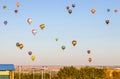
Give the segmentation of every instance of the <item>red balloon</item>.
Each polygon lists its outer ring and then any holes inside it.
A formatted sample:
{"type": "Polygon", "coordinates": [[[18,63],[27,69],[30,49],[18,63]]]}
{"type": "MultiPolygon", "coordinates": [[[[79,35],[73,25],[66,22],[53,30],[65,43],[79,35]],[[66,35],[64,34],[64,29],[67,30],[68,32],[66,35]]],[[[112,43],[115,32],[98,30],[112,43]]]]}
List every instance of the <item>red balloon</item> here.
{"type": "Polygon", "coordinates": [[[86,52],[89,54],[92,52],[89,50],[86,52]]]}

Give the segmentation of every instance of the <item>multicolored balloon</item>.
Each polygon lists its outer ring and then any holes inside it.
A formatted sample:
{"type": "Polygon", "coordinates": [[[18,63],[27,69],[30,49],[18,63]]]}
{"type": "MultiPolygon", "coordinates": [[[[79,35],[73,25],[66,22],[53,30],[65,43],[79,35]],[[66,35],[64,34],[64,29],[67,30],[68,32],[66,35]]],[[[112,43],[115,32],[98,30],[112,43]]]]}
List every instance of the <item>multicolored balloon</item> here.
{"type": "Polygon", "coordinates": [[[76,40],[73,40],[72,43],[73,46],[76,46],[77,42],[76,40]]]}
{"type": "Polygon", "coordinates": [[[71,8],[70,10],[69,8],[68,13],[71,14],[72,12],[71,8]]]}
{"type": "Polygon", "coordinates": [[[45,24],[41,24],[40,27],[42,30],[45,28],[45,24]]]}
{"type": "Polygon", "coordinates": [[[36,57],[33,55],[31,57],[32,62],[33,61],[34,61],[36,57]]]}
{"type": "Polygon", "coordinates": [[[32,18],[28,18],[27,21],[30,25],[32,22],[32,18]]]}
{"type": "Polygon", "coordinates": [[[32,29],[32,34],[35,35],[36,35],[37,31],[37,29],[32,29]]]}
{"type": "Polygon", "coordinates": [[[96,9],[92,8],[94,9],[91,9],[92,14],[94,14],[96,11],[96,9]]]}

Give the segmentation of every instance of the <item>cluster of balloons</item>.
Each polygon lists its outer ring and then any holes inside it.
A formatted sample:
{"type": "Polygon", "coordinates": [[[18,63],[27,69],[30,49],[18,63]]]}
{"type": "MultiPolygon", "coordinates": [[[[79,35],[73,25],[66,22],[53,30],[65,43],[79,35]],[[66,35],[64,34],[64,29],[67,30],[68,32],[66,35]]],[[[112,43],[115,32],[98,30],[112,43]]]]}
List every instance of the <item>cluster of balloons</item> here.
{"type": "Polygon", "coordinates": [[[16,45],[18,48],[22,49],[24,47],[22,43],[17,42],[16,45]]]}
{"type": "MultiPolygon", "coordinates": [[[[73,13],[72,12],[72,9],[69,8],[69,6],[66,6],[66,8],[69,14],[73,13]]],[[[75,8],[75,4],[72,4],[72,7],[75,8]]]]}
{"type": "MultiPolygon", "coordinates": [[[[20,2],[16,2],[16,7],[19,7],[20,6],[20,2]]],[[[13,11],[16,13],[18,13],[18,10],[16,9],[13,11]]]]}
{"type": "Polygon", "coordinates": [[[31,56],[31,60],[34,61],[36,57],[35,55],[32,55],[32,51],[29,51],[28,54],[29,55],[31,56]]]}
{"type": "MultiPolygon", "coordinates": [[[[28,18],[27,21],[29,25],[31,25],[33,21],[32,18],[28,18]]],[[[42,31],[45,27],[45,24],[40,24],[39,26],[42,31]]],[[[35,35],[36,35],[37,31],[37,29],[32,29],[32,34],[35,35]]]]}
{"type": "MultiPolygon", "coordinates": [[[[88,59],[89,64],[91,61],[92,63],[92,58],[90,56],[88,59]]],[[[87,50],[87,54],[90,54],[92,52],[89,50],[87,50]]]]}

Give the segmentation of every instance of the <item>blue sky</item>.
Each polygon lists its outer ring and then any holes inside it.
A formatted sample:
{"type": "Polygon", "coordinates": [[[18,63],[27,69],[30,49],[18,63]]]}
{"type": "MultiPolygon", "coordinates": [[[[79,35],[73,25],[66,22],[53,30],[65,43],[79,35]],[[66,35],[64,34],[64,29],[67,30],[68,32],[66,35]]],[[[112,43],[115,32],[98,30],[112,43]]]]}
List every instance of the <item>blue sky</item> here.
{"type": "Polygon", "coordinates": [[[0,46],[0,63],[11,63],[21,65],[120,65],[119,61],[120,59],[120,40],[120,23],[119,21],[120,17],[120,13],[119,11],[120,7],[119,5],[120,1],[110,0],[80,0],[82,1],[74,0],[22,0],[1,0],[0,3],[0,39],[1,37],[0,46]],[[24,47],[21,51],[20,49],[16,47],[16,42],[24,43],[24,47]],[[35,61],[31,60],[29,55],[28,54],[29,50],[30,52],[31,50],[36,57],[35,61]],[[72,14],[69,14],[66,9],[66,6],[68,6],[73,10],[72,14]],[[77,44],[74,48],[71,43],[73,39],[77,41],[77,44]],[[40,24],[45,24],[45,29],[42,31],[39,27],[40,24]],[[37,29],[38,33],[34,36],[31,31],[33,30],[31,29],[37,29]],[[28,24],[27,21],[28,18],[32,18],[33,21],[31,25],[28,24]],[[93,8],[97,9],[96,10],[96,14],[92,14],[90,10],[93,8]],[[60,49],[62,45],[66,45],[66,49],[64,51],[60,49]],[[106,25],[105,22],[106,19],[109,19],[110,21],[109,25],[106,25]],[[90,64],[88,61],[89,56],[90,57],[94,60],[90,64]],[[20,2],[21,6],[20,7],[16,7],[16,2],[20,2]],[[5,26],[3,22],[5,21],[6,19],[9,23],[5,26]],[[3,4],[7,6],[6,10],[2,9],[3,4]],[[73,9],[71,5],[74,3],[77,6],[73,9]],[[91,54],[89,55],[87,54],[87,50],[91,50],[91,54]],[[14,12],[15,8],[16,10],[17,8],[18,12],[16,15],[14,12]],[[118,13],[114,13],[114,9],[118,9],[118,13]],[[60,39],[57,43],[55,40],[56,37],[60,39]],[[107,9],[110,9],[110,12],[107,12],[107,9]]]}

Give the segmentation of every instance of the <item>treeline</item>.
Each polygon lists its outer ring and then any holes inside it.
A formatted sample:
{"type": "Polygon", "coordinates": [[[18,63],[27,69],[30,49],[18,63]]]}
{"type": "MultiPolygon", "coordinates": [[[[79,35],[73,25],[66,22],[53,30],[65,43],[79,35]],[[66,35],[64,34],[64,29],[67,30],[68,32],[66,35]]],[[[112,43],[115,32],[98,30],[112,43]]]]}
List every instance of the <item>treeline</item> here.
{"type": "Polygon", "coordinates": [[[107,68],[105,67],[101,69],[87,66],[85,67],[81,67],[83,68],[78,69],[72,66],[69,67],[68,66],[61,68],[58,72],[54,73],[51,73],[51,75],[48,71],[48,73],[44,73],[44,76],[43,73],[26,73],[22,74],[24,73],[18,74],[20,73],[15,73],[15,79],[120,79],[120,72],[116,71],[112,71],[112,72],[107,68]]]}

